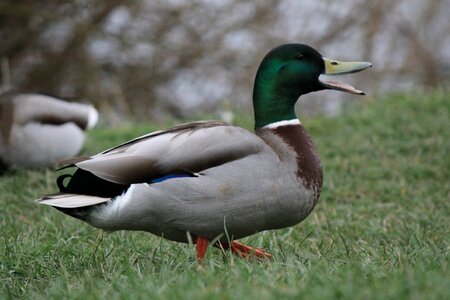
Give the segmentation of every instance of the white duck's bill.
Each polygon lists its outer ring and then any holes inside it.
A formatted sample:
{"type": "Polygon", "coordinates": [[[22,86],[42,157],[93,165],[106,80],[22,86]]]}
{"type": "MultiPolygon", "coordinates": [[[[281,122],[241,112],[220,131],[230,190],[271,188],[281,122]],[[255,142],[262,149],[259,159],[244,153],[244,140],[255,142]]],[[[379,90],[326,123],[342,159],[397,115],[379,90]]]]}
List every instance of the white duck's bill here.
{"type": "MultiPolygon", "coordinates": [[[[337,75],[348,74],[358,72],[373,66],[370,62],[345,62],[331,59],[327,58],[323,58],[324,63],[325,67],[324,75],[337,75]]],[[[356,89],[352,86],[348,84],[331,81],[321,81],[325,88],[337,90],[353,94],[361,95],[365,95],[364,92],[356,89]]]]}

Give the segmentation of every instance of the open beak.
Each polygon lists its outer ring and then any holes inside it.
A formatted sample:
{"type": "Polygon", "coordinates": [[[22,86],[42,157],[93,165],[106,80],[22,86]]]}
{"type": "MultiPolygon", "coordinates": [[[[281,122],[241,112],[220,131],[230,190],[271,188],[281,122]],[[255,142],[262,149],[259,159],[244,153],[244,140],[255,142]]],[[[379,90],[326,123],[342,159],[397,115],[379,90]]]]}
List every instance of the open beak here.
{"type": "MultiPolygon", "coordinates": [[[[371,62],[344,62],[330,59],[326,58],[323,58],[325,66],[325,70],[324,75],[337,75],[353,73],[361,71],[372,66],[371,62]]],[[[320,80],[323,86],[328,89],[332,89],[359,95],[365,95],[364,92],[356,89],[352,86],[348,84],[331,81],[326,81],[320,80]]]]}

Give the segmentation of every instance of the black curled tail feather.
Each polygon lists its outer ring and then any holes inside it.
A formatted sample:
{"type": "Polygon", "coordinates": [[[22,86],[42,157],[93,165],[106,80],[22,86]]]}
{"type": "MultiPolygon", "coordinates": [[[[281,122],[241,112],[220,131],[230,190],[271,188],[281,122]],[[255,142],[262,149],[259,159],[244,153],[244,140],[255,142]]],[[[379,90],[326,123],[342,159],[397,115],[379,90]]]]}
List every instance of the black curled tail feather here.
{"type": "Polygon", "coordinates": [[[65,185],[64,184],[64,180],[67,178],[72,178],[72,175],[69,174],[59,175],[56,181],[58,187],[61,193],[67,193],[67,189],[65,185]]]}
{"type": "Polygon", "coordinates": [[[96,176],[90,172],[82,169],[77,169],[72,175],[68,174],[63,174],[57,178],[57,184],[60,192],[67,193],[96,196],[100,197],[111,198],[118,196],[122,194],[128,189],[130,185],[124,185],[111,182],[100,178],[96,176]],[[69,182],[64,186],[64,182],[66,178],[70,178],[69,182]]]}

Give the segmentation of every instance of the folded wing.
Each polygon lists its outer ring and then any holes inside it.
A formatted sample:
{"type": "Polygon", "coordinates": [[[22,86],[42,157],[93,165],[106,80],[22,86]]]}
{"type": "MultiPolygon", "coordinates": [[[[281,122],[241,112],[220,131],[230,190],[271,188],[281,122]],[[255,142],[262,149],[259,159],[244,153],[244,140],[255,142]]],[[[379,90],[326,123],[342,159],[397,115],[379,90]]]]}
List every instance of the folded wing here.
{"type": "Polygon", "coordinates": [[[204,121],[185,124],[163,131],[158,131],[135,139],[91,157],[66,161],[105,180],[120,184],[129,184],[148,181],[168,174],[180,172],[189,172],[194,173],[251,155],[259,153],[265,145],[261,139],[247,130],[220,122],[210,121],[204,121]]]}

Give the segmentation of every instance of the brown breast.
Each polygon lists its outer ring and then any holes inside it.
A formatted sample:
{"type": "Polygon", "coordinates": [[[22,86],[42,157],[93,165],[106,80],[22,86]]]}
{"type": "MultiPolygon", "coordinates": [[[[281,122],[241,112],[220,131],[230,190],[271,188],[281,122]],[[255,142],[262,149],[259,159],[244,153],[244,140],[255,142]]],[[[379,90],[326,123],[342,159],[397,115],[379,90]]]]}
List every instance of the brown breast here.
{"type": "Polygon", "coordinates": [[[321,162],[315,146],[304,128],[299,124],[292,124],[271,128],[260,129],[258,133],[274,150],[280,154],[282,160],[284,155],[285,154],[281,154],[280,145],[275,145],[272,139],[268,138],[269,132],[274,135],[280,138],[294,156],[297,165],[296,172],[297,177],[303,181],[307,188],[315,191],[319,195],[321,190],[323,181],[323,175],[321,162]]]}

